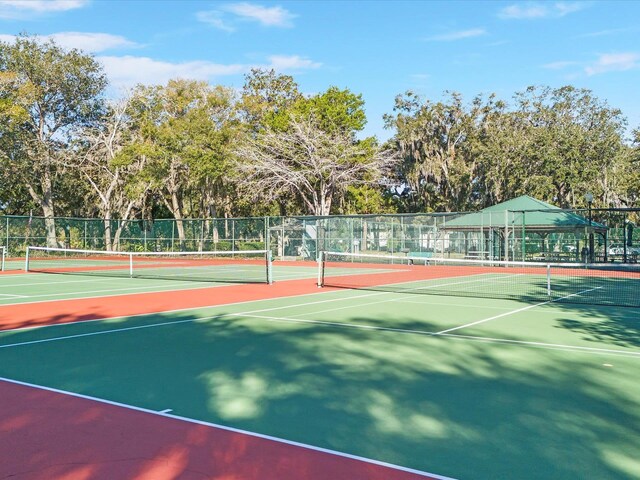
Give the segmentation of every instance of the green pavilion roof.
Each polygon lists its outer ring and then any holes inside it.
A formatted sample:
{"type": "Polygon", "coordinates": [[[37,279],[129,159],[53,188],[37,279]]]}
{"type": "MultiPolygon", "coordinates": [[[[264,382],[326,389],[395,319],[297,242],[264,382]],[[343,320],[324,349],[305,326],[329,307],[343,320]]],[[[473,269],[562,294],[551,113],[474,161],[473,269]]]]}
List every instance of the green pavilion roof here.
{"type": "Polygon", "coordinates": [[[518,197],[486,208],[479,211],[463,215],[447,222],[440,228],[447,230],[473,231],[483,228],[504,228],[506,220],[510,227],[525,225],[527,231],[553,232],[558,231],[573,231],[591,227],[595,231],[606,231],[607,227],[602,224],[595,222],[590,223],[588,219],[574,212],[563,210],[558,207],[526,195],[518,197]]]}

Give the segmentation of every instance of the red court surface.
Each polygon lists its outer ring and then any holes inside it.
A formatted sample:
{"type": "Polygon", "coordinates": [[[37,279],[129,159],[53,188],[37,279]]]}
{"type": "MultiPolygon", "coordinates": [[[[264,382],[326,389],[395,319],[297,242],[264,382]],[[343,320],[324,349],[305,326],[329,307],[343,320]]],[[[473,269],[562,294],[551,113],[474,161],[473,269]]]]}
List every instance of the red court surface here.
{"type": "Polygon", "coordinates": [[[398,480],[420,480],[444,478],[405,471],[356,459],[249,435],[92,400],[0,380],[0,478],[16,480],[174,480],[398,480]]]}
{"type": "MultiPolygon", "coordinates": [[[[0,479],[25,480],[110,480],[126,479],[147,480],[192,479],[241,480],[409,480],[446,478],[408,470],[338,453],[237,431],[99,400],[0,379],[0,479]]],[[[237,285],[170,292],[146,293],[0,306],[0,329],[11,329],[178,310],[315,293],[319,291],[312,279],[278,282],[272,285],[237,285]]],[[[383,273],[398,281],[407,281],[416,275],[409,270],[383,273]]]]}
{"type": "MultiPolygon", "coordinates": [[[[98,319],[166,312],[187,309],[261,300],[316,293],[320,291],[312,279],[280,281],[271,285],[263,284],[236,285],[202,288],[186,290],[145,293],[26,303],[0,306],[0,330],[40,326],[98,319]]],[[[359,283],[383,282],[389,284],[424,279],[425,272],[405,266],[403,270],[373,274],[347,276],[354,282],[359,283]]],[[[444,272],[435,271],[429,272],[432,279],[443,276],[444,272]]],[[[395,269],[399,266],[388,266],[395,269]]]]}

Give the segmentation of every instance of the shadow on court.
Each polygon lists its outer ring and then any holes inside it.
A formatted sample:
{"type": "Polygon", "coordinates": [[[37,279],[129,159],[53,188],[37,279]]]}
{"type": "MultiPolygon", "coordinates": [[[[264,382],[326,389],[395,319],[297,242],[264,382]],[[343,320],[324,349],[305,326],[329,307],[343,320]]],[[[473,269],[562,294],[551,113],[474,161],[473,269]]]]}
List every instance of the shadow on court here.
{"type": "Polygon", "coordinates": [[[560,319],[558,327],[569,330],[581,335],[585,339],[611,346],[640,348],[640,318],[637,308],[623,307],[606,307],[594,305],[582,305],[578,307],[557,303],[553,307],[574,315],[577,310],[582,317],[587,317],[588,321],[572,318],[560,319]]]}
{"type": "MultiPolygon", "coordinates": [[[[3,334],[0,342],[25,344],[0,350],[0,376],[66,390],[158,411],[169,409],[176,415],[216,423],[462,479],[636,478],[640,468],[636,453],[640,429],[640,389],[632,372],[637,371],[638,358],[615,357],[614,368],[602,368],[611,357],[391,332],[263,320],[223,313],[207,319],[188,314],[154,315],[127,320],[94,322],[3,334]]],[[[197,463],[200,427],[190,426],[194,433],[182,432],[183,437],[169,439],[144,468],[150,468],[161,458],[188,478],[199,478],[191,469],[197,463]]],[[[439,327],[409,315],[393,318],[375,317],[381,325],[413,330],[436,331],[439,327]]],[[[28,416],[2,419],[4,432],[13,432],[35,421],[28,416]]],[[[57,462],[45,447],[34,459],[36,469],[57,462]]],[[[339,320],[357,324],[372,324],[371,317],[342,316],[339,320]]],[[[68,418],[73,431],[83,432],[82,415],[68,418]]],[[[134,433],[121,436],[122,445],[139,441],[134,433]]],[[[607,343],[625,332],[609,332],[604,326],[607,343]]],[[[110,459],[127,461],[125,447],[110,459]]],[[[160,436],[163,427],[145,433],[160,436]]],[[[219,461],[235,461],[235,453],[219,461]]],[[[113,462],[95,468],[115,468],[113,462]]],[[[568,323],[561,328],[576,328],[568,323]]]]}

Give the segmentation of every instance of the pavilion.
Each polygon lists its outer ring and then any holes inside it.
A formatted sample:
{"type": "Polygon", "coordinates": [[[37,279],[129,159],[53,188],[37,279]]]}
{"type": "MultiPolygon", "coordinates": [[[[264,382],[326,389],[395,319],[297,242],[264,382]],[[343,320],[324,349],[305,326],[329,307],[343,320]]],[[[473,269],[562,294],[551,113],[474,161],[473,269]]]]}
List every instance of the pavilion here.
{"type": "Polygon", "coordinates": [[[445,232],[464,236],[465,257],[516,260],[574,261],[597,260],[607,260],[607,226],[593,221],[573,211],[564,210],[558,207],[526,195],[494,205],[473,213],[469,213],[448,221],[439,228],[445,232]],[[588,240],[591,235],[598,235],[601,240],[597,243],[604,246],[601,255],[597,256],[595,251],[589,252],[588,240]]]}

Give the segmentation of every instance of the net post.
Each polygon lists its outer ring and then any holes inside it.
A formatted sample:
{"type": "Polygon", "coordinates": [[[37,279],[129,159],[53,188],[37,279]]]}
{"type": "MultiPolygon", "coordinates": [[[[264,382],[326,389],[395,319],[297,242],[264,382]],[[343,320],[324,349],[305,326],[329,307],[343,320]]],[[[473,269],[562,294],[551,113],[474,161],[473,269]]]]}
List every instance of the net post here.
{"type": "Polygon", "coordinates": [[[31,247],[27,246],[25,257],[25,272],[28,272],[29,270],[29,262],[30,252],[30,248],[31,247]]]}
{"type": "Polygon", "coordinates": [[[317,287],[320,288],[323,286],[324,268],[324,259],[325,253],[324,251],[320,251],[317,258],[318,266],[317,287]]]}
{"type": "Polygon", "coordinates": [[[547,264],[546,272],[547,282],[547,294],[550,298],[551,294],[551,265],[549,264],[547,264]]]}
{"type": "Polygon", "coordinates": [[[129,253],[129,274],[130,278],[133,278],[133,254],[131,253],[129,253]]]}
{"type": "Polygon", "coordinates": [[[6,250],[4,246],[0,247],[0,271],[4,271],[5,269],[5,262],[6,250]]]}

